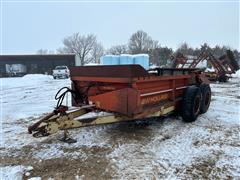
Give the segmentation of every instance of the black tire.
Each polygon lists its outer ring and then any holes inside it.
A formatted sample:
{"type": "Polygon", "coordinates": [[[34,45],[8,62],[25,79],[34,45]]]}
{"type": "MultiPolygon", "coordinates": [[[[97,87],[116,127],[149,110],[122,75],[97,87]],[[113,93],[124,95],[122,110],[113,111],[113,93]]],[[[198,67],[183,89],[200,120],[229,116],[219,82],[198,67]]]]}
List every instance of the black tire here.
{"type": "Polygon", "coordinates": [[[185,91],[183,97],[181,109],[181,114],[183,121],[188,122],[192,122],[196,120],[198,116],[200,111],[201,101],[201,93],[200,88],[199,88],[195,86],[189,86],[185,91]]]}
{"type": "Polygon", "coordinates": [[[202,114],[206,112],[207,112],[208,109],[210,105],[211,99],[211,89],[209,85],[210,84],[201,84],[200,87],[202,97],[200,109],[200,114],[202,114]]]}
{"type": "Polygon", "coordinates": [[[54,79],[56,79],[56,76],[53,76],[54,79]]]}
{"type": "Polygon", "coordinates": [[[227,82],[228,79],[226,75],[222,75],[218,77],[218,81],[221,82],[227,82]]]}

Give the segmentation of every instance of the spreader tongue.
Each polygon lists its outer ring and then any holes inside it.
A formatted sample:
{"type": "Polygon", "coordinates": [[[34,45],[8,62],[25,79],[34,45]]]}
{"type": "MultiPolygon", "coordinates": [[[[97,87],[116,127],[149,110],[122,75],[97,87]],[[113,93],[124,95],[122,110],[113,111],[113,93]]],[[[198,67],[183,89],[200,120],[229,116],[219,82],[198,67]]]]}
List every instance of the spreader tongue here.
{"type": "MultiPolygon", "coordinates": [[[[44,130],[42,129],[46,129],[42,127],[44,126],[41,126],[42,123],[49,121],[49,119],[55,115],[58,115],[59,113],[61,114],[65,114],[68,109],[68,107],[66,106],[60,106],[60,107],[56,109],[52,112],[48,114],[41,119],[39,121],[28,127],[28,130],[29,134],[33,134],[32,133],[37,131],[40,132],[44,130]]],[[[42,134],[46,134],[43,132],[42,132],[42,134]]],[[[34,134],[36,134],[35,132],[34,134]]]]}
{"type": "Polygon", "coordinates": [[[37,130],[40,124],[45,121],[52,117],[54,114],[55,116],[54,110],[53,112],[48,114],[40,120],[32,125],[28,127],[28,130],[29,134],[32,134],[32,132],[37,130]]]}

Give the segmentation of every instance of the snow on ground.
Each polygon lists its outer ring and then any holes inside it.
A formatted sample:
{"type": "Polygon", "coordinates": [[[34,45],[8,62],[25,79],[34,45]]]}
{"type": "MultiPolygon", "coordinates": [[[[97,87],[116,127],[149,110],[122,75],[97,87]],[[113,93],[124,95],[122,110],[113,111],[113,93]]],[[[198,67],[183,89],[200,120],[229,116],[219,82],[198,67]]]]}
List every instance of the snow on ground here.
{"type": "Polygon", "coordinates": [[[33,168],[30,166],[26,167],[21,165],[16,165],[18,166],[10,166],[0,167],[0,173],[1,171],[0,178],[2,180],[22,180],[24,174],[29,175],[30,175],[30,172],[33,168]]]}
{"type": "Polygon", "coordinates": [[[232,74],[232,77],[239,78],[240,78],[240,71],[239,69],[236,73],[232,74]]]}
{"type": "MultiPolygon", "coordinates": [[[[29,177],[56,178],[88,179],[94,176],[103,179],[129,179],[134,178],[149,179],[153,178],[166,179],[184,179],[188,178],[213,179],[219,178],[223,179],[232,178],[236,179],[240,178],[240,139],[239,135],[240,127],[240,81],[237,75],[227,83],[217,83],[211,84],[212,92],[212,101],[208,112],[200,116],[196,122],[192,123],[183,123],[179,117],[172,117],[155,119],[150,122],[136,122],[97,126],[83,128],[71,130],[71,134],[73,138],[77,139],[77,143],[73,144],[65,144],[58,140],[62,133],[38,139],[34,138],[27,133],[27,127],[40,116],[52,110],[56,104],[54,97],[56,93],[61,87],[66,86],[70,87],[70,80],[65,79],[55,80],[50,76],[44,75],[28,75],[21,78],[2,78],[0,80],[3,85],[1,92],[1,100],[3,106],[0,154],[1,159],[0,163],[2,179],[7,179],[8,175],[12,176],[15,172],[24,172],[24,167],[33,166],[33,171],[29,177]]],[[[24,177],[26,180],[26,174],[24,173],[20,176],[16,173],[16,177],[24,177]]]]}
{"type": "Polygon", "coordinates": [[[9,147],[11,146],[16,147],[20,147],[28,143],[28,136],[26,133],[26,128],[30,122],[25,118],[33,117],[31,118],[38,117],[44,113],[51,112],[56,104],[54,97],[57,92],[60,88],[65,86],[70,87],[71,83],[69,79],[65,80],[54,80],[52,76],[48,75],[43,75],[33,74],[31,75],[27,75],[23,77],[11,78],[2,78],[1,81],[2,86],[2,90],[0,95],[3,108],[2,110],[3,130],[0,134],[3,140],[0,147],[4,145],[9,147]],[[23,136],[20,139],[16,138],[15,134],[20,134],[23,136]],[[23,121],[26,124],[22,124],[23,121]]]}
{"type": "Polygon", "coordinates": [[[53,80],[53,77],[49,75],[40,75],[37,74],[33,75],[27,75],[23,77],[13,78],[2,78],[3,91],[1,93],[3,104],[3,118],[9,121],[24,118],[31,116],[36,117],[44,113],[51,111],[55,105],[54,97],[56,93],[61,87],[65,86],[70,87],[70,80],[53,80]]]}
{"type": "Polygon", "coordinates": [[[12,166],[0,167],[0,171],[1,173],[0,177],[1,179],[10,180],[21,180],[23,177],[24,171],[24,167],[20,165],[16,166],[12,166]]]}

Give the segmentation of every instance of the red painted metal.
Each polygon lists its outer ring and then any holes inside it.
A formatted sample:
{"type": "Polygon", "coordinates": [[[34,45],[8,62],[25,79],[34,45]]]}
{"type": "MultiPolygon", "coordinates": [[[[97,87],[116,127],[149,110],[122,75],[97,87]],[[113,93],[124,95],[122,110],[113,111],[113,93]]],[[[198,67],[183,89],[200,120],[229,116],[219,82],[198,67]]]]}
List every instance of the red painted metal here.
{"type": "Polygon", "coordinates": [[[91,66],[91,68],[87,67],[75,67],[70,69],[70,73],[73,89],[80,94],[73,101],[73,105],[78,106],[89,104],[94,104],[97,109],[117,113],[131,117],[143,117],[147,114],[151,113],[154,111],[159,111],[159,107],[169,105],[173,105],[177,107],[177,105],[181,99],[185,88],[193,84],[200,84],[202,80],[200,72],[193,69],[153,69],[149,72],[140,66],[138,65],[116,65],[112,66],[91,66]]]}
{"type": "Polygon", "coordinates": [[[174,61],[174,65],[172,65],[176,68],[185,68],[183,67],[192,68],[196,68],[196,67],[201,61],[206,60],[212,65],[215,70],[215,72],[213,73],[206,73],[206,76],[209,77],[210,80],[216,80],[220,77],[227,77],[227,75],[231,75],[231,74],[236,72],[239,68],[239,67],[236,61],[232,52],[233,51],[227,50],[226,54],[218,58],[217,58],[214,56],[208,51],[203,51],[195,58],[194,58],[190,61],[187,57],[180,53],[177,54],[176,57],[172,56],[172,60],[174,61]]]}

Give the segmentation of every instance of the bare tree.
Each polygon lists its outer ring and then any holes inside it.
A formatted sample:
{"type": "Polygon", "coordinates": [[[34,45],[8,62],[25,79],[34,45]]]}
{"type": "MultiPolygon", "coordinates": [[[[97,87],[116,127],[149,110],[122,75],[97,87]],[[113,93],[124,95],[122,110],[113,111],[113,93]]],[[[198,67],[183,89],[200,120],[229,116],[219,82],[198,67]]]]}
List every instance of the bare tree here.
{"type": "Polygon", "coordinates": [[[189,46],[186,42],[182,42],[184,43],[181,43],[176,51],[177,53],[181,53],[185,55],[195,55],[194,50],[194,49],[189,46]]]}
{"type": "Polygon", "coordinates": [[[101,43],[96,43],[93,47],[93,51],[92,49],[91,54],[92,62],[99,63],[100,63],[100,57],[104,55],[104,49],[101,43]]]}
{"type": "Polygon", "coordinates": [[[108,51],[107,53],[114,55],[117,55],[124,54],[128,53],[128,49],[127,45],[115,45],[117,46],[112,46],[108,51]]]}
{"type": "Polygon", "coordinates": [[[153,64],[159,66],[166,66],[168,61],[169,59],[170,61],[170,56],[172,55],[173,51],[171,48],[165,47],[160,47],[158,48],[152,49],[149,51],[150,61],[153,64]]]}
{"type": "Polygon", "coordinates": [[[152,38],[145,32],[141,30],[140,30],[131,35],[128,46],[131,53],[135,54],[136,53],[147,53],[150,49],[154,49],[158,47],[158,41],[152,40],[152,38]]]}
{"type": "Polygon", "coordinates": [[[212,49],[207,43],[203,43],[205,44],[202,44],[200,50],[203,51],[211,51],[212,49]]]}
{"type": "Polygon", "coordinates": [[[40,55],[49,54],[54,54],[54,51],[49,50],[45,49],[40,49],[35,53],[38,54],[42,54],[40,55]]]}
{"type": "Polygon", "coordinates": [[[74,53],[78,55],[80,59],[81,65],[83,65],[92,61],[93,59],[91,56],[91,54],[93,50],[97,43],[96,36],[92,34],[85,35],[81,35],[78,33],[74,33],[74,34],[65,38],[64,39],[63,41],[64,47],[59,49],[58,48],[58,52],[63,53],[74,53]]]}

